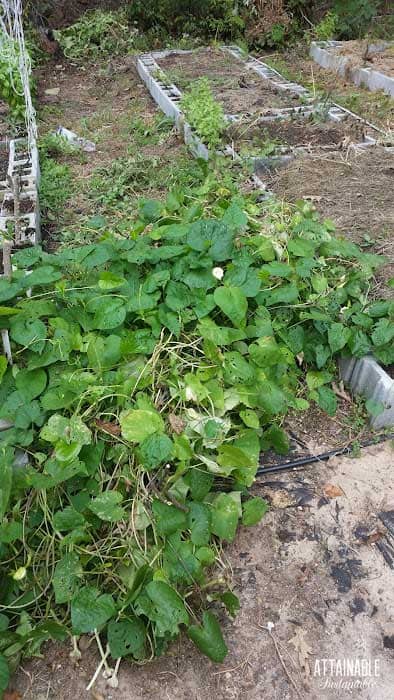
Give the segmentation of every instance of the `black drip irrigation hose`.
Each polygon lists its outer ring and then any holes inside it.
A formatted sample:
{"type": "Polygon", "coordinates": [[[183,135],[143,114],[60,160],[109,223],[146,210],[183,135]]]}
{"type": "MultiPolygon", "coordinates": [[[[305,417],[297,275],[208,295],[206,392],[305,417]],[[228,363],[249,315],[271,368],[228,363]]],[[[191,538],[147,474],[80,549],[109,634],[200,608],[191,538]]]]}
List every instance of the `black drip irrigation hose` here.
{"type": "MultiPolygon", "coordinates": [[[[351,453],[353,449],[352,445],[348,445],[348,446],[325,452],[318,455],[313,455],[299,458],[289,462],[285,462],[277,465],[266,467],[260,466],[257,472],[256,476],[260,477],[269,474],[294,470],[315,463],[326,461],[333,457],[344,455],[351,453]]],[[[363,441],[358,445],[362,448],[382,443],[382,442],[394,439],[394,433],[389,433],[377,437],[373,439],[363,441]]]]}

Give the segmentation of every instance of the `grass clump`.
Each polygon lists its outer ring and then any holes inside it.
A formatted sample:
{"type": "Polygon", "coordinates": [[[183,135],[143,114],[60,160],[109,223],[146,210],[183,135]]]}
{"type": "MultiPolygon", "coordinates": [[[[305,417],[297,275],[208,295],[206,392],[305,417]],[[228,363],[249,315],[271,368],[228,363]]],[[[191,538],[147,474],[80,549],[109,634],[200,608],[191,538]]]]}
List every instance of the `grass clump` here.
{"type": "Polygon", "coordinates": [[[213,148],[217,147],[221,141],[221,137],[225,130],[226,126],[226,122],[223,110],[221,106],[215,99],[208,79],[203,78],[194,82],[188,92],[184,93],[181,102],[182,109],[188,122],[198,135],[208,147],[213,148]]]}

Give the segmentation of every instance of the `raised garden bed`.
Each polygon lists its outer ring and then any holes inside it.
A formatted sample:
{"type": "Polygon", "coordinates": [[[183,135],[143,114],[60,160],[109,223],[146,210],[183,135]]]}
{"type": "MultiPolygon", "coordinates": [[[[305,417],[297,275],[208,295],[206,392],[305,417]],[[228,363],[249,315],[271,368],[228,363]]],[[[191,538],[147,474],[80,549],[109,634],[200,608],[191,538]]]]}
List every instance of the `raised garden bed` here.
{"type": "Polygon", "coordinates": [[[298,148],[308,152],[319,150],[336,149],[345,149],[352,143],[367,145],[375,143],[374,132],[359,121],[347,116],[341,121],[334,121],[330,119],[323,120],[319,115],[300,116],[296,114],[290,118],[274,119],[269,120],[248,118],[235,122],[230,126],[227,132],[228,139],[234,144],[234,148],[241,154],[259,155],[264,154],[269,155],[276,152],[288,152],[298,148]]]}
{"type": "Polygon", "coordinates": [[[320,42],[312,42],[310,50],[311,57],[321,66],[334,71],[358,85],[363,85],[373,91],[381,90],[394,97],[394,42],[381,42],[377,44],[368,44],[364,42],[354,42],[322,41],[320,42]]]}
{"type": "Polygon", "coordinates": [[[249,66],[229,52],[210,47],[188,52],[171,52],[166,55],[156,54],[159,67],[170,83],[174,83],[181,90],[189,89],[194,81],[205,76],[210,82],[214,96],[222,104],[224,111],[228,114],[253,113],[263,113],[282,108],[301,106],[311,99],[303,94],[282,89],[269,80],[258,74],[249,66]]]}

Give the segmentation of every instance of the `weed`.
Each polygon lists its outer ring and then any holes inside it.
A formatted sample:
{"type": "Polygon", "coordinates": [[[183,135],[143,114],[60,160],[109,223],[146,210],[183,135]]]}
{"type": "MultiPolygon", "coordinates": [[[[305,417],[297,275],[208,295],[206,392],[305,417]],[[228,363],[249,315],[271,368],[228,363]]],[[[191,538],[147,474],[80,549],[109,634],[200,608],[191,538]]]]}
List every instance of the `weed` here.
{"type": "Polygon", "coordinates": [[[82,60],[88,58],[97,59],[107,55],[117,55],[126,53],[133,49],[137,31],[128,25],[124,11],[115,12],[100,10],[96,10],[86,13],[74,24],[60,31],[54,32],[66,57],[75,60],[82,60]]]}
{"type": "Polygon", "coordinates": [[[214,148],[220,144],[221,137],[226,127],[226,122],[223,110],[220,104],[214,98],[209,82],[206,77],[194,82],[189,92],[184,93],[181,102],[182,109],[188,122],[208,147],[214,148]]]}

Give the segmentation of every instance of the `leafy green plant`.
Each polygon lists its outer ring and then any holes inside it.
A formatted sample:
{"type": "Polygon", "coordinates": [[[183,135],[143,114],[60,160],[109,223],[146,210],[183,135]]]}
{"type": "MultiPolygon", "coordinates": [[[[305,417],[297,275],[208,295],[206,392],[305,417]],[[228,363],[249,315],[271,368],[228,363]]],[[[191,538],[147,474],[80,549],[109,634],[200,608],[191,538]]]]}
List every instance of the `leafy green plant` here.
{"type": "Polygon", "coordinates": [[[216,561],[221,543],[234,540],[239,523],[251,527],[266,513],[266,503],[248,496],[263,449],[286,453],[289,443],[280,423],[288,410],[305,410],[313,400],[331,415],[336,411],[336,397],[331,387],[336,355],[350,353],[357,357],[370,352],[386,364],[394,362],[394,301],[369,301],[370,281],[380,260],[349,242],[331,237],[332,225],[320,222],[308,204],[292,210],[272,201],[260,206],[250,199],[223,197],[216,205],[216,217],[204,217],[205,192],[200,197],[169,194],[166,202],[142,199],[128,237],[105,236],[102,241],[49,254],[36,247],[13,254],[13,278],[0,280],[3,327],[8,327],[15,364],[0,357],[0,417],[12,426],[0,432],[0,550],[1,586],[0,676],[3,689],[21,654],[38,654],[43,641],[93,633],[98,641],[106,639],[113,659],[141,660],[163,652],[183,629],[202,652],[219,663],[227,651],[215,610],[222,604],[232,616],[239,605],[223,569],[212,578],[210,568],[216,561]],[[21,452],[29,455],[28,465],[20,458],[21,452]]]}
{"type": "Polygon", "coordinates": [[[324,41],[331,40],[335,38],[339,22],[339,18],[337,14],[332,11],[328,11],[323,18],[314,28],[314,33],[318,39],[324,41]]]}
{"type": "Polygon", "coordinates": [[[70,26],[54,33],[66,57],[75,60],[89,58],[96,59],[108,55],[117,55],[125,53],[134,48],[134,41],[138,32],[128,25],[124,11],[96,10],[84,13],[77,22],[70,26]]]}
{"type": "Polygon", "coordinates": [[[69,165],[57,161],[56,157],[60,155],[69,155],[75,153],[75,150],[66,140],[53,135],[47,135],[39,142],[41,175],[39,188],[40,192],[40,201],[44,216],[54,220],[58,218],[62,211],[63,206],[70,197],[72,192],[72,178],[69,165]]]}
{"type": "Polygon", "coordinates": [[[22,83],[19,71],[17,55],[16,55],[13,42],[5,36],[2,36],[0,47],[0,99],[4,100],[9,106],[11,117],[18,121],[23,121],[25,114],[25,102],[23,92],[22,83]]]}
{"type": "Polygon", "coordinates": [[[150,31],[154,29],[161,34],[180,35],[188,34],[199,37],[215,36],[217,38],[234,38],[242,34],[245,26],[244,21],[238,12],[237,3],[232,0],[159,0],[154,4],[145,2],[141,0],[135,0],[128,5],[127,12],[129,19],[144,31],[150,31]]]}
{"type": "Polygon", "coordinates": [[[181,102],[181,106],[184,112],[186,119],[207,146],[214,148],[219,145],[223,133],[226,127],[226,122],[223,110],[220,104],[214,98],[208,79],[203,78],[194,82],[189,91],[184,93],[181,102]]]}
{"type": "Polygon", "coordinates": [[[372,19],[377,13],[379,3],[375,0],[350,0],[345,3],[341,0],[336,0],[333,7],[333,11],[337,18],[337,37],[340,39],[357,39],[363,37],[369,30],[370,24],[372,19]]]}

